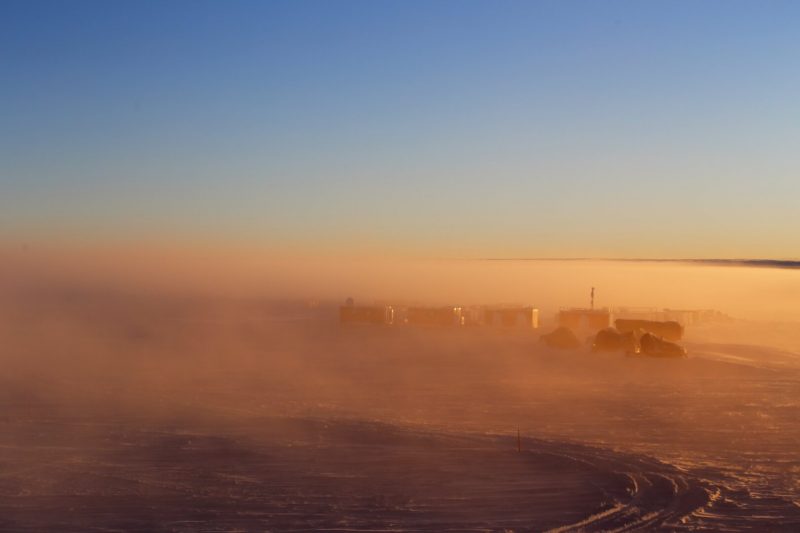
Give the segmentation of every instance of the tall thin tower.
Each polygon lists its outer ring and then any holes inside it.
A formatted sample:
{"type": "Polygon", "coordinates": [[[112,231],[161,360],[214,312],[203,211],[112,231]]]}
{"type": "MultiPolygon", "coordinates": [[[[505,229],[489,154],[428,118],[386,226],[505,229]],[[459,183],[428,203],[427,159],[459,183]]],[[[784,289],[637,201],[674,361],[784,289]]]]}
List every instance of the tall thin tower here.
{"type": "Polygon", "coordinates": [[[594,310],[594,301],[595,291],[595,287],[592,287],[591,290],[590,303],[591,301],[591,309],[594,310]]]}

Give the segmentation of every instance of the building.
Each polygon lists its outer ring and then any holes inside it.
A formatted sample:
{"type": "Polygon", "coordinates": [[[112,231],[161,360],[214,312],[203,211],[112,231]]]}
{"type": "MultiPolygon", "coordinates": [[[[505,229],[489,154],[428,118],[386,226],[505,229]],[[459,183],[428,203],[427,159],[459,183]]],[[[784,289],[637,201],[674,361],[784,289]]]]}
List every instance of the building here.
{"type": "Polygon", "coordinates": [[[483,326],[507,329],[537,329],[539,326],[539,310],[532,307],[510,307],[485,307],[481,309],[480,322],[483,326]]]}
{"type": "Polygon", "coordinates": [[[409,307],[406,311],[406,315],[405,320],[407,324],[419,326],[438,326],[442,327],[459,326],[463,325],[462,315],[463,309],[460,307],[451,307],[409,307]]]}
{"type": "Polygon", "coordinates": [[[490,306],[471,306],[467,307],[455,306],[394,306],[378,304],[366,306],[357,306],[351,297],[339,309],[340,323],[350,323],[423,326],[450,327],[484,327],[501,330],[530,330],[539,328],[539,310],[531,306],[504,305],[490,306]]]}
{"type": "Polygon", "coordinates": [[[344,305],[339,308],[339,314],[340,322],[344,324],[353,324],[357,323],[368,324],[384,324],[391,325],[394,321],[394,309],[390,306],[366,306],[344,305]]]}
{"type": "Polygon", "coordinates": [[[558,317],[558,323],[560,327],[565,327],[573,330],[595,332],[611,326],[611,311],[607,308],[597,309],[575,308],[559,310],[558,317]]]}
{"type": "Polygon", "coordinates": [[[707,322],[724,320],[729,317],[718,311],[706,309],[683,310],[667,309],[624,307],[614,308],[614,318],[620,319],[639,320],[644,320],[660,322],[665,322],[672,321],[677,322],[684,327],[707,322]]]}

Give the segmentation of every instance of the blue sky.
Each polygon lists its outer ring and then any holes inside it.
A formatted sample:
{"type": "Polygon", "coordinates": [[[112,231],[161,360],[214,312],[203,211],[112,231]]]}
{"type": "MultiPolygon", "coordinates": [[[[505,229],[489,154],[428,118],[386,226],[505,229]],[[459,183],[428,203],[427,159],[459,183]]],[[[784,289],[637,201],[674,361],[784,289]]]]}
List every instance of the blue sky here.
{"type": "Polygon", "coordinates": [[[331,248],[448,256],[753,257],[799,257],[800,242],[800,4],[793,2],[344,2],[84,2],[2,2],[0,10],[0,238],[8,240],[145,240],[249,243],[261,247],[331,248]]]}

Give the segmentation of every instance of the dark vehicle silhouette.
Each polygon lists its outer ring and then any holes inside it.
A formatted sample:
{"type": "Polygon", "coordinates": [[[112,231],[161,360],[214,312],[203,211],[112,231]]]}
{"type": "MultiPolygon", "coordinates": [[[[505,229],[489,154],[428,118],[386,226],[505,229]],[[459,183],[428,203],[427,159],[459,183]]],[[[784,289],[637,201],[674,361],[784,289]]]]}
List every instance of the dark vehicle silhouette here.
{"type": "Polygon", "coordinates": [[[581,346],[581,342],[572,330],[562,326],[551,332],[540,337],[540,342],[544,343],[548,347],[560,349],[576,349],[581,346]]]}
{"type": "Polygon", "coordinates": [[[633,331],[623,333],[613,328],[605,328],[596,334],[592,343],[592,352],[614,352],[639,353],[640,347],[637,332],[633,331]]]}
{"type": "Polygon", "coordinates": [[[643,334],[639,340],[640,350],[640,354],[648,356],[658,357],[679,358],[687,356],[686,349],[676,343],[666,340],[648,332],[643,334]]]}

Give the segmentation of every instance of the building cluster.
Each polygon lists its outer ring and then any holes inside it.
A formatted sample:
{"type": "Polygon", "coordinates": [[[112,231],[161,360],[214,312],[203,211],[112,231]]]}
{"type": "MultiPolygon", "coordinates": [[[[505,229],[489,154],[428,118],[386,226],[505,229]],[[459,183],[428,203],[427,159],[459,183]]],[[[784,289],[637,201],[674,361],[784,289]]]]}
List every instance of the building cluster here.
{"type": "Polygon", "coordinates": [[[613,308],[575,308],[561,309],[557,315],[557,321],[559,326],[568,328],[574,331],[595,332],[619,323],[625,330],[630,324],[655,323],[674,323],[679,325],[683,328],[696,324],[727,319],[728,317],[719,311],[706,309],[696,310],[684,310],[620,307],[613,308]]]}
{"type": "MultiPolygon", "coordinates": [[[[553,331],[540,337],[540,341],[553,348],[576,349],[585,344],[580,338],[584,338],[594,351],[614,351],[634,355],[661,357],[686,357],[686,349],[679,344],[687,326],[705,322],[727,319],[726,315],[714,310],[683,310],[619,307],[594,308],[594,289],[591,290],[591,308],[562,308],[556,315],[557,328],[553,331]]],[[[358,305],[350,298],[339,310],[340,321],[344,324],[363,324],[452,328],[481,327],[502,330],[535,330],[539,328],[539,310],[531,306],[508,305],[482,306],[430,306],[358,305]]]]}
{"type": "MultiPolygon", "coordinates": [[[[476,326],[506,329],[539,329],[539,310],[532,306],[504,305],[447,306],[356,305],[352,298],[339,308],[339,322],[398,326],[402,325],[452,327],[463,327],[476,326]]],[[[561,309],[556,316],[558,326],[577,332],[595,333],[605,328],[614,326],[626,330],[654,323],[673,324],[658,332],[667,338],[680,337],[681,333],[671,333],[669,329],[684,328],[690,325],[728,318],[716,310],[691,310],[651,309],[624,307],[606,308],[571,308],[561,309]]]]}
{"type": "Polygon", "coordinates": [[[625,307],[596,309],[592,307],[563,309],[557,314],[558,328],[550,334],[541,337],[542,342],[557,348],[574,349],[580,345],[579,335],[591,335],[592,351],[622,351],[629,355],[638,355],[660,357],[685,357],[687,352],[678,342],[682,340],[686,326],[705,322],[725,320],[727,316],[715,310],[691,310],[649,309],[625,307]]]}
{"type": "Polygon", "coordinates": [[[485,327],[521,330],[539,328],[539,310],[530,306],[409,306],[377,305],[367,306],[357,305],[348,298],[348,302],[339,309],[340,322],[350,324],[358,323],[397,326],[476,327],[485,327]]]}
{"type": "Polygon", "coordinates": [[[576,349],[582,344],[578,335],[590,335],[589,340],[593,352],[623,352],[629,355],[636,355],[660,357],[686,357],[686,350],[676,342],[683,338],[684,325],[674,320],[654,320],[664,315],[639,315],[647,318],[614,318],[620,315],[608,308],[597,309],[572,308],[558,311],[558,326],[553,332],[540,337],[540,341],[553,348],[566,349],[576,349]]]}
{"type": "Polygon", "coordinates": [[[618,307],[613,310],[614,319],[648,320],[652,321],[667,322],[671,321],[680,323],[684,327],[697,324],[728,319],[727,315],[716,310],[708,309],[692,309],[688,310],[641,308],[629,307],[618,307]]]}

